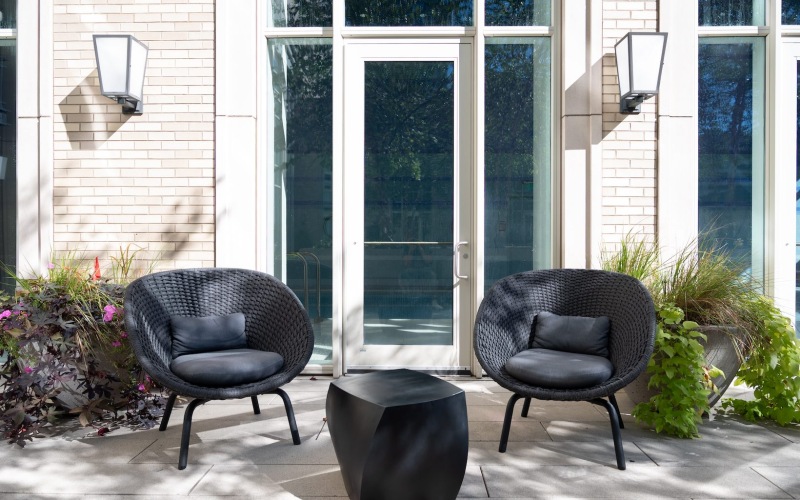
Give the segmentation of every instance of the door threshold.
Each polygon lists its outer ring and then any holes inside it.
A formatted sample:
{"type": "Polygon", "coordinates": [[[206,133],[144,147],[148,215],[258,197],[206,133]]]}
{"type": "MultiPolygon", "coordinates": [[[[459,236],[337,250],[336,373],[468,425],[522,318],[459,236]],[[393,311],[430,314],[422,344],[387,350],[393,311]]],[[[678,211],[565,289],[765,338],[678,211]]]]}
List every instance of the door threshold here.
{"type": "Polygon", "coordinates": [[[417,367],[395,366],[355,366],[353,367],[347,367],[345,371],[346,374],[363,374],[372,372],[403,368],[437,376],[472,375],[472,372],[466,367],[417,367]]]}

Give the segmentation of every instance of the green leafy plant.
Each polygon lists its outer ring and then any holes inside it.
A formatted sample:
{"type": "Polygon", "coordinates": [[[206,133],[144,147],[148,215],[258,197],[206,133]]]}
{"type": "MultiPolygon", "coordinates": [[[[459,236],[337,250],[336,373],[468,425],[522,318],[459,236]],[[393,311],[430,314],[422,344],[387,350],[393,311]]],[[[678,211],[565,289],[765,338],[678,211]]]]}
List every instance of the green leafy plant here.
{"type": "Polygon", "coordinates": [[[724,325],[738,327],[744,334],[738,346],[742,355],[760,334],[758,313],[753,311],[751,296],[758,293],[760,286],[746,274],[744,266],[735,261],[727,250],[717,247],[707,246],[700,248],[697,240],[692,241],[674,255],[665,259],[657,242],[636,238],[629,233],[620,243],[618,250],[603,254],[602,263],[604,269],[628,274],[642,281],[650,292],[657,307],[670,304],[682,310],[687,320],[703,325],[724,325]]]}
{"type": "Polygon", "coordinates": [[[648,401],[637,404],[632,413],[635,418],[653,427],[656,431],[680,437],[698,437],[698,425],[701,421],[701,415],[709,409],[708,394],[711,389],[710,378],[719,374],[714,370],[706,367],[703,346],[697,339],[705,339],[705,335],[699,331],[697,323],[690,321],[684,321],[684,312],[673,304],[662,305],[658,312],[658,325],[654,353],[648,364],[647,371],[650,375],[648,386],[658,393],[648,401]]]}
{"type": "Polygon", "coordinates": [[[789,321],[770,300],[764,297],[754,297],[754,308],[761,319],[765,334],[752,350],[739,371],[735,385],[745,384],[754,389],[754,400],[728,399],[722,402],[722,408],[736,412],[751,421],[770,419],[781,425],[800,422],[800,347],[794,330],[789,321]]]}
{"type": "Polygon", "coordinates": [[[792,422],[800,422],[800,347],[788,319],[783,316],[770,299],[760,293],[761,288],[725,250],[713,247],[699,248],[696,240],[664,262],[657,242],[634,238],[629,234],[621,242],[618,249],[603,255],[603,268],[631,275],[641,280],[649,290],[656,306],[658,331],[653,355],[647,369],[650,379],[647,386],[657,394],[634,408],[633,416],[652,426],[658,431],[681,437],[697,437],[702,414],[708,411],[708,395],[717,389],[712,380],[722,375],[730,378],[736,374],[724,374],[706,361],[701,341],[706,341],[705,335],[698,329],[699,325],[727,326],[739,334],[731,335],[732,343],[743,363],[735,384],[745,384],[754,389],[755,401],[727,400],[722,403],[722,408],[739,413],[752,420],[771,419],[782,425],[792,422]]]}
{"type": "Polygon", "coordinates": [[[83,425],[89,425],[100,417],[111,413],[116,422],[124,422],[132,427],[152,427],[163,412],[163,399],[159,393],[151,391],[153,385],[136,361],[124,330],[123,286],[99,278],[99,269],[92,272],[84,262],[70,254],[49,265],[49,275],[30,278],[14,277],[19,287],[15,298],[7,297],[0,303],[0,431],[9,442],[23,445],[49,423],[70,413],[77,415],[83,425]]]}

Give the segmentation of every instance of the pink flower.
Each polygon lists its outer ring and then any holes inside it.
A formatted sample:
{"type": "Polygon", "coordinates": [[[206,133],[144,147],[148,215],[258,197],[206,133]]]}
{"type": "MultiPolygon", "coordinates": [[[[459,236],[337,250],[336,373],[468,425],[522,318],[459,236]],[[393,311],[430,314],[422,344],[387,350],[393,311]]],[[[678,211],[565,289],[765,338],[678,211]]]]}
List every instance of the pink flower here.
{"type": "Polygon", "coordinates": [[[112,347],[120,347],[122,345],[120,341],[116,340],[111,343],[112,347]]]}
{"type": "Polygon", "coordinates": [[[121,332],[120,334],[120,338],[124,338],[122,339],[128,338],[128,336],[126,332],[121,332]]]}
{"type": "Polygon", "coordinates": [[[25,373],[29,374],[33,372],[33,370],[30,366],[26,366],[24,369],[25,373]]]}
{"type": "Polygon", "coordinates": [[[145,385],[142,383],[141,382],[138,386],[138,390],[141,392],[144,392],[146,389],[145,385]]]}
{"type": "Polygon", "coordinates": [[[104,322],[108,322],[112,321],[114,315],[117,311],[116,307],[110,304],[104,307],[105,314],[103,316],[103,320],[104,322]]]}
{"type": "Polygon", "coordinates": [[[48,268],[49,269],[53,269],[55,268],[55,264],[51,262],[50,263],[49,262],[47,266],[48,268]]]}
{"type": "Polygon", "coordinates": [[[6,310],[1,313],[0,314],[0,319],[3,319],[11,316],[11,312],[10,310],[6,310]]]}

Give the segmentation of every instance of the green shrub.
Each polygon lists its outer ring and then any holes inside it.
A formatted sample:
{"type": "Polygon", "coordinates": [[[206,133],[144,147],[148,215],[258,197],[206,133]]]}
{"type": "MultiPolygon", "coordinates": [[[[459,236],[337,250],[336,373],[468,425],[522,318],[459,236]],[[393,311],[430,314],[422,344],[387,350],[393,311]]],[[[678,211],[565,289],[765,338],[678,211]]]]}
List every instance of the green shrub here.
{"type": "Polygon", "coordinates": [[[654,353],[648,364],[647,371],[650,375],[648,387],[658,392],[648,401],[637,404],[632,413],[636,419],[653,427],[657,432],[685,438],[699,436],[697,425],[701,422],[701,415],[709,409],[708,395],[710,390],[709,380],[717,374],[706,367],[703,346],[697,339],[705,339],[705,335],[697,330],[697,323],[683,320],[684,314],[682,310],[672,305],[664,305],[658,311],[658,324],[654,353]]]}
{"type": "Polygon", "coordinates": [[[789,319],[784,316],[771,300],[764,297],[755,297],[753,309],[762,322],[764,334],[751,351],[738,373],[735,385],[745,384],[754,389],[754,400],[728,399],[722,402],[722,407],[740,414],[745,418],[752,421],[767,419],[772,420],[781,425],[800,422],[800,345],[789,319]]]}
{"type": "Polygon", "coordinates": [[[743,415],[750,420],[770,419],[782,425],[800,421],[800,347],[789,321],[775,306],[771,299],[761,294],[762,286],[746,274],[744,268],[736,263],[728,252],[720,248],[699,248],[696,239],[670,259],[663,261],[658,243],[634,238],[629,234],[623,240],[618,251],[605,253],[602,260],[604,269],[629,274],[641,280],[651,293],[656,307],[658,331],[654,351],[647,370],[650,375],[649,387],[658,393],[648,401],[637,405],[633,413],[635,418],[654,427],[657,431],[680,437],[694,437],[698,435],[697,425],[708,408],[708,392],[716,389],[711,380],[722,372],[707,363],[700,340],[706,337],[697,329],[698,325],[733,326],[743,335],[731,337],[743,363],[735,384],[746,384],[754,390],[755,401],[726,400],[721,403],[723,408],[743,415]]]}

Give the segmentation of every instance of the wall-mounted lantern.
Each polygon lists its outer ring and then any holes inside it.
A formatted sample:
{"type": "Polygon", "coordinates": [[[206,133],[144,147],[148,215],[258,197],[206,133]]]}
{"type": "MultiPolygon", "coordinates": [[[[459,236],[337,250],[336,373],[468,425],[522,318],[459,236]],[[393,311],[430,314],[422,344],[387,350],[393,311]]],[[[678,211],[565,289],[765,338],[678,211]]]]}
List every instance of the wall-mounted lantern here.
{"type": "Polygon", "coordinates": [[[131,35],[93,35],[95,54],[100,84],[101,94],[115,101],[122,106],[122,113],[127,114],[141,115],[143,111],[143,88],[148,49],[144,44],[131,35]]]}
{"type": "Polygon", "coordinates": [[[631,32],[626,35],[615,45],[615,49],[620,95],[620,113],[627,114],[636,114],[640,112],[640,104],[647,99],[658,94],[667,38],[667,33],[651,32],[631,32]]]}

